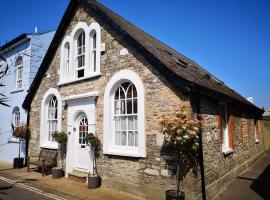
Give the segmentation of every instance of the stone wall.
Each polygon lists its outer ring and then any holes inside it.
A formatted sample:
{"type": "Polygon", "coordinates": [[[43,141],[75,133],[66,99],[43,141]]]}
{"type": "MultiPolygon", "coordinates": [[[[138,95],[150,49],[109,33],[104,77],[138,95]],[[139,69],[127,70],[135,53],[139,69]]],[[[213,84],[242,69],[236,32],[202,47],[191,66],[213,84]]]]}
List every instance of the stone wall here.
{"type": "MultiPolygon", "coordinates": [[[[103,178],[111,179],[115,181],[120,185],[132,184],[132,187],[128,189],[131,193],[142,188],[150,188],[147,190],[143,190],[144,195],[154,199],[164,199],[164,190],[174,187],[174,181],[170,177],[163,161],[160,155],[160,150],[163,138],[159,131],[160,127],[158,121],[163,114],[173,113],[179,104],[185,104],[189,105],[189,97],[174,89],[167,80],[134,49],[126,41],[99,18],[93,14],[90,17],[83,9],[79,8],[72,20],[70,25],[66,31],[66,35],[70,34],[75,25],[80,21],[84,21],[89,25],[92,20],[96,20],[101,26],[102,42],[106,44],[106,51],[101,57],[101,71],[102,75],[98,77],[81,81],[60,86],[57,85],[59,79],[60,49],[59,47],[50,65],[32,102],[30,114],[30,127],[32,131],[29,152],[30,156],[39,152],[40,108],[43,96],[48,89],[52,87],[57,88],[63,98],[68,96],[95,91],[99,91],[99,96],[96,103],[96,133],[102,141],[103,134],[103,111],[104,107],[103,102],[104,91],[106,86],[110,79],[114,74],[122,69],[129,69],[137,73],[142,79],[145,89],[145,124],[146,144],[147,158],[136,158],[117,156],[102,155],[98,163],[98,171],[103,178]],[[127,48],[129,53],[125,55],[120,55],[120,49],[127,48]]],[[[187,199],[194,199],[198,192],[198,187],[193,187],[192,184],[198,184],[198,180],[193,179],[191,175],[183,182],[183,188],[187,194],[187,199]]],[[[66,131],[67,125],[67,110],[63,108],[62,116],[62,130],[66,131]]]]}
{"type": "MultiPolygon", "coordinates": [[[[233,140],[233,153],[228,155],[223,154],[221,145],[220,140],[219,115],[219,102],[205,97],[201,99],[201,111],[203,115],[203,153],[204,159],[205,177],[205,181],[206,187],[224,176],[228,174],[234,169],[242,164],[246,161],[255,156],[259,155],[263,150],[263,141],[261,122],[258,122],[259,126],[259,141],[257,144],[255,141],[254,130],[254,126],[252,126],[254,119],[253,117],[248,115],[244,110],[240,110],[227,103],[228,115],[233,118],[234,124],[233,128],[234,132],[232,140],[233,140]]],[[[222,183],[226,185],[226,182],[222,183]]]]}

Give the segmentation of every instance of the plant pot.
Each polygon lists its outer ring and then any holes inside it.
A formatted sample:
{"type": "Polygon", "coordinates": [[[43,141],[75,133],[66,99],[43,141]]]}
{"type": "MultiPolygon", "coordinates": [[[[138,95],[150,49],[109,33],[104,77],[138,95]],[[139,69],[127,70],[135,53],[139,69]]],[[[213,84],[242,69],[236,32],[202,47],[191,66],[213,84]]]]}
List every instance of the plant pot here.
{"type": "Polygon", "coordinates": [[[91,189],[97,188],[100,187],[101,183],[101,177],[97,175],[88,175],[88,188],[91,189]]]}
{"type": "Polygon", "coordinates": [[[167,190],[166,193],[166,200],[184,200],[185,198],[185,193],[181,191],[180,191],[178,195],[177,196],[177,191],[175,190],[167,190]]]}
{"type": "Polygon", "coordinates": [[[61,168],[53,168],[52,171],[52,178],[56,179],[59,178],[63,177],[64,175],[64,170],[61,168]]]}
{"type": "Polygon", "coordinates": [[[23,168],[24,166],[24,158],[14,158],[13,166],[14,170],[16,168],[23,168]]]}

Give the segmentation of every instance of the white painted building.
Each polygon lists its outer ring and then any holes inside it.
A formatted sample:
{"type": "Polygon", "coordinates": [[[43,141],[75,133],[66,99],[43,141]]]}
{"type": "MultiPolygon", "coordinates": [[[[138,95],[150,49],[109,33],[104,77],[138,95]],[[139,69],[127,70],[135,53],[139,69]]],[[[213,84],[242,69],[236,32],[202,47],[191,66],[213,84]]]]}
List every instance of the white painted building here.
{"type": "MultiPolygon", "coordinates": [[[[13,162],[13,158],[18,157],[19,145],[17,140],[12,137],[12,128],[11,124],[15,125],[21,123],[27,123],[27,112],[22,108],[22,104],[30,86],[38,70],[40,65],[54,35],[54,31],[49,32],[28,34],[23,34],[0,47],[0,54],[6,59],[6,63],[9,67],[7,74],[0,82],[5,87],[0,87],[0,92],[9,98],[7,104],[11,107],[6,107],[0,104],[0,161],[12,163],[13,162]]],[[[21,155],[25,156],[25,148],[23,144],[21,155]]]]}

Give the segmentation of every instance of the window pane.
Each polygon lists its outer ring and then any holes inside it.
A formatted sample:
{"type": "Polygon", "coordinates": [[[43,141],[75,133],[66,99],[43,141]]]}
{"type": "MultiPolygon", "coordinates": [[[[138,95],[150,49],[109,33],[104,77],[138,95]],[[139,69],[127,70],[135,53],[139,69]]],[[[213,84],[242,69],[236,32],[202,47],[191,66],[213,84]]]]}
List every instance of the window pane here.
{"type": "Polygon", "coordinates": [[[78,70],[78,78],[84,77],[84,69],[80,70],[78,70]]]}
{"type": "Polygon", "coordinates": [[[127,117],[121,117],[121,130],[126,130],[127,128],[127,117]]]}
{"type": "Polygon", "coordinates": [[[138,132],[136,130],[135,135],[135,146],[138,146],[138,132]]]}
{"type": "Polygon", "coordinates": [[[121,130],[121,124],[120,124],[121,122],[121,118],[119,117],[115,117],[115,129],[116,131],[121,130]]]}
{"type": "Polygon", "coordinates": [[[127,114],[132,114],[132,99],[127,99],[127,114]]]}
{"type": "Polygon", "coordinates": [[[128,85],[130,86],[126,89],[128,89],[127,92],[127,98],[132,98],[132,91],[133,85],[131,84],[128,85]]]}
{"type": "Polygon", "coordinates": [[[119,90],[121,89],[117,88],[116,90],[114,99],[117,100],[119,99],[119,90]]]}
{"type": "Polygon", "coordinates": [[[133,102],[133,112],[134,114],[138,113],[137,106],[137,99],[134,99],[133,102]]]}
{"type": "Polygon", "coordinates": [[[134,132],[130,132],[129,130],[128,137],[128,146],[134,146],[134,138],[135,140],[134,136],[134,132]]]}
{"type": "Polygon", "coordinates": [[[121,100],[121,103],[120,114],[126,114],[125,109],[125,100],[121,100]]]}
{"type": "Polygon", "coordinates": [[[121,139],[120,138],[121,132],[117,131],[115,133],[115,144],[117,145],[121,145],[121,139]]]}
{"type": "Polygon", "coordinates": [[[118,115],[120,114],[120,101],[114,101],[115,105],[114,106],[115,109],[114,112],[117,116],[118,115]]]}
{"type": "Polygon", "coordinates": [[[126,146],[127,144],[127,136],[125,131],[121,132],[121,144],[122,146],[126,146]]]}

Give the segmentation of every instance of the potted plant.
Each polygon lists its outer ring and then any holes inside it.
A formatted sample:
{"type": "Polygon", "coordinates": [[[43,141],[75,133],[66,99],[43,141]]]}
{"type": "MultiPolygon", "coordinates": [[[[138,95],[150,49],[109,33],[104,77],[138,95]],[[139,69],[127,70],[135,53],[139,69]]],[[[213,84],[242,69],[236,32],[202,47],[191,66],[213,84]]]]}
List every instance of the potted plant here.
{"type": "Polygon", "coordinates": [[[87,145],[90,146],[90,156],[93,162],[93,169],[92,173],[88,173],[88,188],[92,189],[94,188],[98,188],[101,184],[101,178],[97,173],[97,160],[100,154],[100,152],[101,144],[99,139],[95,134],[91,133],[89,133],[88,135],[87,133],[86,139],[85,137],[87,145]]]}
{"type": "Polygon", "coordinates": [[[13,168],[22,168],[24,165],[24,158],[21,157],[21,153],[22,143],[24,141],[26,142],[30,137],[30,129],[25,124],[21,124],[21,125],[15,127],[15,129],[12,125],[13,129],[13,137],[18,139],[19,141],[19,149],[18,156],[19,157],[15,158],[14,157],[13,168]]]}
{"type": "Polygon", "coordinates": [[[174,169],[177,181],[176,186],[177,186],[176,190],[166,190],[166,200],[181,200],[185,199],[185,193],[180,190],[180,180],[181,182],[191,169],[196,178],[198,171],[198,159],[199,139],[199,135],[201,132],[201,117],[199,116],[195,119],[187,114],[184,106],[180,106],[176,111],[173,116],[162,116],[160,120],[161,130],[164,136],[164,142],[163,144],[168,151],[170,156],[165,157],[170,165],[176,165],[170,169],[174,169]]]}
{"type": "Polygon", "coordinates": [[[59,178],[63,177],[65,173],[64,172],[63,165],[64,167],[63,161],[64,163],[64,159],[66,152],[67,136],[66,132],[62,132],[64,131],[60,132],[56,132],[52,133],[52,137],[58,144],[58,160],[57,164],[58,166],[53,168],[52,171],[52,178],[59,178]]]}

